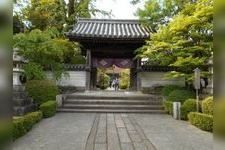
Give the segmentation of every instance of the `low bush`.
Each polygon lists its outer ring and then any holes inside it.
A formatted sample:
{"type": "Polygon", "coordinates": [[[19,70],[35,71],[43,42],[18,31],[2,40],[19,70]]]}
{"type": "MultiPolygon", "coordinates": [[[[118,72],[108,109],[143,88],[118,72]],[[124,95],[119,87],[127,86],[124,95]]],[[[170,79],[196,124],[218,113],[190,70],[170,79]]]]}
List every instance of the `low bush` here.
{"type": "Polygon", "coordinates": [[[177,90],[183,89],[184,88],[177,85],[167,85],[163,87],[161,93],[162,96],[168,96],[172,91],[177,90]]]}
{"type": "Polygon", "coordinates": [[[188,116],[189,120],[190,123],[195,126],[203,130],[212,132],[213,130],[213,116],[211,115],[209,115],[197,112],[190,112],[188,116]]]}
{"type": "Polygon", "coordinates": [[[167,99],[168,101],[177,102],[181,102],[182,105],[184,101],[188,99],[195,98],[195,93],[191,91],[185,90],[175,90],[173,91],[169,94],[169,95],[167,99]]]}
{"type": "Polygon", "coordinates": [[[17,119],[13,120],[13,140],[14,140],[24,135],[27,131],[24,125],[24,119],[22,118],[17,119]]]}
{"type": "Polygon", "coordinates": [[[42,119],[43,115],[41,111],[35,111],[37,112],[32,112],[27,114],[26,116],[25,114],[25,118],[26,118],[32,121],[32,124],[34,124],[38,122],[42,119]]]}
{"type": "Polygon", "coordinates": [[[225,114],[225,103],[224,99],[222,100],[215,101],[214,106],[214,111],[213,115],[214,119],[213,132],[215,136],[217,136],[225,138],[225,116],[224,118],[225,114]]]}
{"type": "Polygon", "coordinates": [[[205,99],[202,101],[202,112],[205,114],[213,115],[213,97],[209,97],[205,99]]]}
{"type": "Polygon", "coordinates": [[[29,80],[25,85],[25,87],[30,97],[31,97],[40,105],[45,102],[46,102],[46,100],[52,99],[52,100],[56,99],[56,96],[59,92],[58,88],[54,82],[49,80],[29,80]]]}
{"type": "Polygon", "coordinates": [[[127,89],[128,87],[129,86],[125,83],[123,82],[119,84],[119,89],[127,89]]]}
{"type": "Polygon", "coordinates": [[[33,112],[29,113],[26,115],[18,119],[14,119],[13,122],[13,140],[14,140],[22,136],[32,128],[35,123],[41,120],[42,116],[42,112],[38,111],[39,112],[33,112]]]}
{"type": "Polygon", "coordinates": [[[56,101],[48,101],[44,103],[40,106],[40,110],[42,111],[43,115],[44,118],[48,118],[54,116],[56,112],[56,108],[57,104],[56,106],[56,101]]]}
{"type": "MultiPolygon", "coordinates": [[[[180,109],[181,113],[181,119],[186,120],[188,120],[188,114],[191,112],[196,112],[197,110],[196,104],[196,100],[194,99],[189,99],[185,101],[181,107],[181,111],[180,109]]],[[[199,105],[200,107],[200,104],[199,105]]]]}
{"type": "Polygon", "coordinates": [[[169,101],[163,101],[163,106],[166,112],[171,115],[173,114],[173,102],[169,101]]]}

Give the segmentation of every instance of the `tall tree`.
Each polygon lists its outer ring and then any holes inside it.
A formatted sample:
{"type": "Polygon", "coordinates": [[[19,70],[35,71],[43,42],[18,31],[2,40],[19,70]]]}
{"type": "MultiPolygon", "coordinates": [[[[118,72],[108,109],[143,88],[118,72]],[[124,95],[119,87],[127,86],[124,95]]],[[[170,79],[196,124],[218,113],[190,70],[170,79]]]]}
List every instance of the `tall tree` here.
{"type": "MultiPolygon", "coordinates": [[[[148,57],[150,62],[153,64],[167,65],[179,67],[181,71],[174,71],[169,74],[168,77],[185,77],[190,83],[193,79],[193,68],[200,67],[207,63],[210,58],[212,54],[213,48],[213,7],[212,0],[199,0],[194,4],[187,3],[184,7],[180,13],[172,18],[168,25],[160,26],[159,30],[155,33],[151,34],[151,38],[141,50],[139,56],[142,57],[148,57]]],[[[206,76],[207,72],[202,66],[202,76],[206,76]]]]}
{"type": "MultiPolygon", "coordinates": [[[[168,23],[171,18],[175,15],[178,14],[179,11],[183,9],[185,4],[188,3],[195,1],[196,0],[189,1],[191,0],[146,0],[145,3],[144,8],[142,9],[138,8],[136,12],[136,14],[143,21],[145,25],[151,25],[152,28],[158,28],[159,25],[163,25],[168,23]]],[[[136,4],[140,2],[140,0],[132,0],[131,3],[136,4]]]]}

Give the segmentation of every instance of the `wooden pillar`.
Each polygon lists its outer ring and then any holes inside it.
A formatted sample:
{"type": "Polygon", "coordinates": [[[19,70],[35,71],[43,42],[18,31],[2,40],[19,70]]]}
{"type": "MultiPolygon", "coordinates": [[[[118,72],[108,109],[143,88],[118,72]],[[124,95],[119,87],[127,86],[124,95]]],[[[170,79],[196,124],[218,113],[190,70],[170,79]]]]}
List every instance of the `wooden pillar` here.
{"type": "Polygon", "coordinates": [[[91,89],[91,51],[88,49],[87,48],[86,55],[86,80],[85,89],[86,91],[90,91],[91,89]]]}
{"type": "Polygon", "coordinates": [[[142,67],[141,66],[141,60],[139,57],[137,60],[137,69],[136,67],[137,75],[137,81],[136,79],[137,83],[137,91],[141,91],[141,71],[142,67]]]}

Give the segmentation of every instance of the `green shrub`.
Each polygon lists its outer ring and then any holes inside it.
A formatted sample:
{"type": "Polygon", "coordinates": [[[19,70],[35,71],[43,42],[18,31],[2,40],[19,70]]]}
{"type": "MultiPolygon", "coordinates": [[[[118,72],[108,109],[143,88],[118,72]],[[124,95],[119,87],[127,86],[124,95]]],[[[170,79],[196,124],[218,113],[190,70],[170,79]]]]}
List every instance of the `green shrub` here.
{"type": "Polygon", "coordinates": [[[167,99],[168,101],[177,102],[181,102],[182,105],[184,101],[188,99],[195,98],[195,93],[187,90],[175,90],[173,91],[169,94],[169,95],[167,99]]]}
{"type": "Polygon", "coordinates": [[[213,115],[213,97],[209,97],[207,98],[202,101],[202,111],[204,114],[213,115]]]}
{"type": "Polygon", "coordinates": [[[128,87],[127,83],[123,82],[119,84],[119,88],[122,89],[127,89],[128,87]]]}
{"type": "Polygon", "coordinates": [[[41,120],[42,116],[42,112],[38,111],[39,112],[33,112],[29,113],[26,115],[18,119],[14,119],[13,122],[13,140],[14,140],[22,136],[32,128],[35,123],[41,120]]]}
{"type": "Polygon", "coordinates": [[[44,118],[48,118],[54,116],[56,112],[56,101],[48,101],[44,103],[40,106],[40,110],[42,111],[43,115],[44,118]]]}
{"type": "Polygon", "coordinates": [[[195,112],[190,112],[188,116],[189,120],[189,122],[193,125],[194,125],[199,128],[203,130],[212,132],[213,130],[213,117],[214,116],[201,113],[195,112]]]}
{"type": "Polygon", "coordinates": [[[24,116],[24,118],[26,118],[32,121],[32,124],[34,124],[38,122],[42,119],[43,115],[41,111],[35,111],[37,112],[32,112],[27,114],[27,115],[24,116]]]}
{"type": "MultiPolygon", "coordinates": [[[[191,112],[196,112],[197,110],[196,104],[196,100],[194,99],[189,99],[185,101],[181,107],[181,111],[180,109],[181,113],[181,119],[186,120],[188,120],[188,113],[191,112]]],[[[200,107],[200,104],[199,105],[200,107]]]]}
{"type": "Polygon", "coordinates": [[[173,114],[173,102],[169,101],[163,101],[163,106],[166,112],[171,115],[173,114]]]}
{"type": "Polygon", "coordinates": [[[225,114],[225,101],[223,100],[219,101],[215,101],[214,104],[214,111],[213,115],[214,119],[213,132],[215,136],[217,136],[225,138],[225,116],[224,118],[225,114]]]}
{"type": "Polygon", "coordinates": [[[24,118],[21,118],[13,120],[13,140],[14,140],[24,135],[27,131],[25,126],[24,125],[24,118]]]}
{"type": "Polygon", "coordinates": [[[29,94],[29,96],[33,98],[38,104],[42,104],[42,103],[46,102],[46,100],[52,99],[52,100],[56,99],[56,95],[58,94],[58,88],[53,81],[47,80],[29,80],[25,85],[26,89],[29,94]]]}
{"type": "Polygon", "coordinates": [[[163,87],[161,93],[162,96],[168,96],[172,91],[182,89],[184,88],[177,85],[167,85],[163,87]]]}

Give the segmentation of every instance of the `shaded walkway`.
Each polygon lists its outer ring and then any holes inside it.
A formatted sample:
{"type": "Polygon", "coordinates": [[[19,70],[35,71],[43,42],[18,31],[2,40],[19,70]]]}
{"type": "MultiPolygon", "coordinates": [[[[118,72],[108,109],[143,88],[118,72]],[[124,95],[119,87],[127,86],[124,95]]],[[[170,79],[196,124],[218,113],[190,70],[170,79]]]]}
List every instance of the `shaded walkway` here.
{"type": "Polygon", "coordinates": [[[87,149],[88,150],[92,149],[97,150],[127,150],[133,150],[131,149],[140,150],[181,150],[209,150],[213,149],[213,135],[209,133],[200,130],[189,124],[188,122],[175,120],[167,115],[131,114],[94,113],[58,113],[53,118],[45,119],[39,123],[28,133],[13,143],[14,150],[83,150],[87,149]]]}

